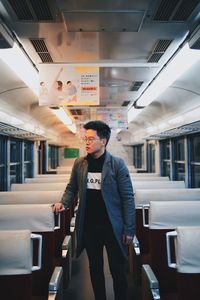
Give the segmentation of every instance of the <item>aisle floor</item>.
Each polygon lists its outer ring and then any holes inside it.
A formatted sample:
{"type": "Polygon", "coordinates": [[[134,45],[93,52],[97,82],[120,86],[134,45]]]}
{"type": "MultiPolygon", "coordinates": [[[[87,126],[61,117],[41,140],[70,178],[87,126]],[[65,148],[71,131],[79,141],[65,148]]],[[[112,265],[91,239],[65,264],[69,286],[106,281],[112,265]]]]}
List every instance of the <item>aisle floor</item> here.
{"type": "MultiPolygon", "coordinates": [[[[66,300],[94,300],[94,297],[91,285],[90,279],[88,262],[86,254],[84,250],[83,252],[79,258],[75,259],[73,259],[72,266],[72,277],[69,285],[67,289],[65,290],[63,299],[66,300]]],[[[106,282],[107,300],[114,300],[112,282],[112,280],[108,265],[107,257],[108,256],[104,255],[104,270],[106,282]]],[[[132,283],[131,282],[129,278],[129,286],[128,295],[129,295],[128,299],[133,300],[139,300],[137,296],[136,298],[136,293],[132,283]]]]}

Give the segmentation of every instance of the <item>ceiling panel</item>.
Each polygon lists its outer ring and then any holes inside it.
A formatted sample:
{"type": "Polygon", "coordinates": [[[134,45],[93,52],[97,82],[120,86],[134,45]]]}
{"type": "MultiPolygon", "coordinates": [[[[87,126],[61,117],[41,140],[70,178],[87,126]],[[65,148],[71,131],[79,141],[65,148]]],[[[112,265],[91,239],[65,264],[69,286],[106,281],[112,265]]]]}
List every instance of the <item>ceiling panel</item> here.
{"type": "Polygon", "coordinates": [[[96,11],[82,12],[63,12],[64,17],[67,31],[72,32],[77,32],[81,31],[88,32],[129,32],[138,32],[142,24],[143,19],[146,11],[136,12],[131,12],[130,10],[125,12],[121,11],[111,11],[103,12],[105,11],[100,12],[96,11]]]}
{"type": "MultiPolygon", "coordinates": [[[[176,1],[158,0],[154,1],[144,0],[67,0],[46,0],[42,1],[36,0],[1,0],[0,5],[0,15],[9,29],[30,57],[37,67],[42,63],[50,62],[55,63],[78,64],[92,64],[100,67],[100,107],[120,107],[124,106],[128,109],[133,105],[159,72],[167,63],[184,41],[186,41],[199,22],[200,3],[196,0],[190,1],[180,0],[176,1]]],[[[4,100],[10,98],[14,101],[9,89],[24,88],[24,84],[10,74],[7,69],[1,68],[1,73],[0,93],[4,93],[4,100]]],[[[194,74],[198,74],[198,66],[195,72],[190,73],[190,78],[194,75],[194,81],[188,81],[184,77],[179,81],[177,81],[178,89],[186,89],[192,93],[199,93],[199,84],[194,74]]],[[[30,97],[29,105],[33,103],[37,106],[37,113],[41,109],[38,105],[38,99],[30,97]]],[[[152,118],[147,113],[143,113],[144,117],[139,117],[142,123],[145,119],[152,118]]],[[[160,98],[159,107],[166,107],[164,100],[160,98]]],[[[16,100],[21,106],[26,105],[20,100],[16,100]]],[[[155,115],[159,114],[154,102],[155,115]]],[[[85,108],[85,114],[88,116],[88,108],[85,108]]],[[[84,108],[81,108],[83,116],[84,108]]],[[[166,93],[166,98],[170,96],[166,93]]]]}

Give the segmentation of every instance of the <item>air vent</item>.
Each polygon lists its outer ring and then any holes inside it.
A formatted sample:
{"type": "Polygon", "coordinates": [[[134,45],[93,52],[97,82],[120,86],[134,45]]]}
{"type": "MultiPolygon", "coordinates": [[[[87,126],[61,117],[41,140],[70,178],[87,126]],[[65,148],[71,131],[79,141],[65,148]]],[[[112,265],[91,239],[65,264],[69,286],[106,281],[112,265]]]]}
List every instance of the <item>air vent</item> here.
{"type": "Polygon", "coordinates": [[[53,62],[51,55],[48,53],[38,53],[38,54],[40,57],[43,63],[49,63],[53,62]]]}
{"type": "Polygon", "coordinates": [[[125,106],[124,107],[129,105],[130,103],[130,101],[124,101],[121,106],[125,106]]]}
{"type": "Polygon", "coordinates": [[[151,55],[148,59],[147,61],[150,63],[157,63],[160,59],[162,57],[163,53],[155,53],[151,54],[151,55]]]}
{"type": "Polygon", "coordinates": [[[175,8],[179,2],[179,0],[171,1],[166,0],[162,0],[157,10],[153,19],[155,21],[168,21],[170,18],[175,8]]]}
{"type": "Polygon", "coordinates": [[[134,81],[131,86],[130,89],[130,91],[138,91],[141,86],[142,86],[143,82],[144,81],[134,81]]]}
{"type": "Polygon", "coordinates": [[[187,21],[187,20],[195,8],[199,3],[199,0],[195,0],[185,1],[183,0],[179,6],[176,12],[172,18],[173,21],[187,21]]]}
{"type": "Polygon", "coordinates": [[[50,8],[47,0],[30,0],[30,2],[34,11],[35,14],[38,21],[51,21],[53,20],[53,16],[52,16],[50,8]]]}
{"type": "Polygon", "coordinates": [[[42,62],[45,63],[49,63],[53,62],[53,60],[49,52],[48,51],[47,47],[45,43],[44,39],[30,39],[31,42],[34,48],[41,59],[42,62]]]}
{"type": "Polygon", "coordinates": [[[165,52],[169,46],[171,44],[172,40],[159,40],[156,44],[154,48],[147,61],[150,63],[154,63],[158,62],[165,52]]]}
{"type": "Polygon", "coordinates": [[[34,19],[34,17],[26,1],[14,0],[10,0],[8,1],[10,5],[14,11],[19,20],[24,21],[33,21],[34,19]]]}
{"type": "Polygon", "coordinates": [[[14,11],[19,21],[30,21],[34,22],[47,21],[53,21],[54,19],[53,17],[47,0],[22,0],[24,1],[18,0],[8,0],[10,5],[14,11]]]}
{"type": "Polygon", "coordinates": [[[17,138],[25,139],[29,140],[40,139],[40,140],[44,140],[44,137],[34,133],[26,131],[26,130],[18,128],[14,126],[6,124],[2,122],[0,122],[0,133],[1,135],[10,136],[17,138]]]}
{"type": "Polygon", "coordinates": [[[153,18],[154,21],[166,22],[167,21],[183,22],[187,21],[187,20],[193,11],[199,3],[199,0],[193,0],[189,1],[183,0],[177,0],[171,1],[165,0],[161,0],[160,4],[153,18]]]}

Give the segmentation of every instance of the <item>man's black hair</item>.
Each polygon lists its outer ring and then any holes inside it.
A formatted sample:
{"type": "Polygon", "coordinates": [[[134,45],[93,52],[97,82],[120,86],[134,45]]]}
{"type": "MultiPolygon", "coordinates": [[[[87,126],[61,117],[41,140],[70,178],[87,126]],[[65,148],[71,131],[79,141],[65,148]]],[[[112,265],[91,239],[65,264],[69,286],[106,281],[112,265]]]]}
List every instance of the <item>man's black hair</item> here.
{"type": "Polygon", "coordinates": [[[110,138],[111,132],[111,130],[109,126],[105,123],[101,121],[95,120],[97,121],[91,121],[85,124],[84,127],[86,130],[91,129],[97,131],[97,134],[101,139],[104,138],[107,140],[106,146],[110,138]]]}

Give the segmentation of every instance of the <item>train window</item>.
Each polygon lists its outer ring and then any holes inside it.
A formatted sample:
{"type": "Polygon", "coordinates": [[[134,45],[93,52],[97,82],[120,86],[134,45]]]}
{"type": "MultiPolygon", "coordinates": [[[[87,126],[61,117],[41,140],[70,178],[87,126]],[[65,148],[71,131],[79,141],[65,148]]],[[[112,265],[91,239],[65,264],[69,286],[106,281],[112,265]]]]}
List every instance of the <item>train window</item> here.
{"type": "Polygon", "coordinates": [[[144,152],[144,148],[143,144],[141,145],[137,145],[133,146],[133,165],[136,167],[134,168],[141,169],[143,166],[143,162],[144,152]]]}
{"type": "Polygon", "coordinates": [[[7,145],[6,140],[5,138],[0,136],[0,191],[5,191],[7,186],[6,167],[7,163],[6,158],[7,158],[6,153],[6,147],[7,145]]]}
{"type": "Polygon", "coordinates": [[[0,165],[1,167],[4,163],[5,165],[5,139],[1,138],[0,139],[0,165]]]}
{"type": "Polygon", "coordinates": [[[10,185],[12,185],[12,183],[20,183],[20,165],[18,164],[11,164],[10,167],[10,185]]]}
{"type": "Polygon", "coordinates": [[[192,187],[197,188],[199,188],[200,186],[200,165],[193,165],[191,170],[192,172],[192,187]]]}
{"type": "Polygon", "coordinates": [[[170,159],[170,142],[168,139],[167,141],[163,141],[162,143],[163,155],[163,159],[168,160],[170,159]]]}
{"type": "Polygon", "coordinates": [[[193,162],[195,162],[200,163],[200,135],[198,136],[193,137],[191,145],[192,146],[191,153],[192,158],[191,156],[191,158],[193,162]]]}
{"type": "Polygon", "coordinates": [[[10,163],[16,163],[20,161],[20,141],[14,140],[10,140],[10,163]]]}
{"type": "Polygon", "coordinates": [[[171,154],[170,156],[171,151],[170,150],[170,146],[171,144],[169,140],[165,140],[160,143],[161,153],[161,163],[162,169],[161,173],[163,176],[167,176],[171,177],[171,166],[170,162],[171,154]]]}
{"type": "Polygon", "coordinates": [[[32,148],[33,144],[29,142],[24,142],[24,161],[31,161],[32,159],[32,148]]]}
{"type": "Polygon", "coordinates": [[[178,139],[174,140],[174,168],[175,166],[174,179],[177,180],[185,180],[185,142],[184,138],[180,138],[182,139],[178,139]]]}
{"type": "Polygon", "coordinates": [[[21,148],[21,144],[19,140],[11,139],[10,142],[10,166],[9,171],[10,185],[13,183],[18,183],[22,182],[22,161],[21,148]]]}
{"type": "Polygon", "coordinates": [[[184,182],[185,178],[185,167],[184,163],[175,163],[175,180],[183,180],[184,182]]]}
{"type": "Polygon", "coordinates": [[[193,136],[190,140],[190,145],[191,165],[190,163],[191,171],[191,186],[194,187],[200,187],[200,135],[196,135],[198,136],[193,136]]]}
{"type": "Polygon", "coordinates": [[[45,141],[40,141],[39,145],[38,146],[38,170],[39,174],[45,174],[47,171],[47,142],[45,141]]]}
{"type": "Polygon", "coordinates": [[[163,176],[167,176],[170,177],[170,162],[166,161],[163,161],[163,176]]]}
{"type": "Polygon", "coordinates": [[[48,158],[48,169],[55,169],[59,164],[59,147],[51,145],[49,145],[48,158]]]}
{"type": "Polygon", "coordinates": [[[25,178],[29,177],[27,178],[33,177],[33,143],[31,142],[24,141],[24,178],[25,178]]]}
{"type": "Polygon", "coordinates": [[[147,168],[148,172],[155,172],[155,145],[150,143],[149,145],[148,143],[147,150],[147,168]]]}
{"type": "Polygon", "coordinates": [[[183,138],[181,139],[175,140],[174,144],[175,156],[175,161],[184,161],[185,157],[184,144],[184,140],[183,138]]]}

